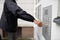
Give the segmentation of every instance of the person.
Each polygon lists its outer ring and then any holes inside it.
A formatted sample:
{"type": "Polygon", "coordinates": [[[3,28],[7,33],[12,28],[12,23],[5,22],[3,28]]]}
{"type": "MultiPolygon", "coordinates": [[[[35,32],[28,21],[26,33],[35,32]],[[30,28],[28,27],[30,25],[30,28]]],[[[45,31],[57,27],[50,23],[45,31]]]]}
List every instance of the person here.
{"type": "Polygon", "coordinates": [[[30,21],[28,22],[33,22],[39,26],[41,27],[43,25],[42,22],[41,22],[37,20],[31,15],[29,14],[17,5],[16,0],[5,0],[4,5],[3,12],[1,18],[1,23],[2,29],[6,31],[8,34],[9,40],[16,40],[16,36],[17,26],[17,19],[19,18],[23,20],[30,21]]]}

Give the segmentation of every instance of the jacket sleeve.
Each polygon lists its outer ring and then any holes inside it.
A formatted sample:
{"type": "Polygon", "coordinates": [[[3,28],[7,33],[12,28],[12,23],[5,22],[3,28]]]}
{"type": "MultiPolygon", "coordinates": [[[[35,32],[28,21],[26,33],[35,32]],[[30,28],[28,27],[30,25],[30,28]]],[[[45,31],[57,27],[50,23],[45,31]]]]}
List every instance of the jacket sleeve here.
{"type": "Polygon", "coordinates": [[[17,11],[17,17],[27,21],[33,22],[35,19],[32,15],[29,14],[25,11],[17,11]]]}

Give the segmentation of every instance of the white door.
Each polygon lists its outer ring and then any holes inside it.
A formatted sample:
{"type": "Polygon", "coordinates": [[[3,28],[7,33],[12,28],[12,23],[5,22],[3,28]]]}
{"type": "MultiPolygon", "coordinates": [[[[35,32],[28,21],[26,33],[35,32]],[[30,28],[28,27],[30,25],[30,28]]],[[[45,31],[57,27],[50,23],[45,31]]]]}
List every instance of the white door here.
{"type": "Polygon", "coordinates": [[[46,40],[51,40],[51,26],[52,14],[52,6],[50,4],[50,6],[43,8],[43,22],[46,24],[48,24],[44,26],[43,29],[43,36],[44,36],[46,40]]]}

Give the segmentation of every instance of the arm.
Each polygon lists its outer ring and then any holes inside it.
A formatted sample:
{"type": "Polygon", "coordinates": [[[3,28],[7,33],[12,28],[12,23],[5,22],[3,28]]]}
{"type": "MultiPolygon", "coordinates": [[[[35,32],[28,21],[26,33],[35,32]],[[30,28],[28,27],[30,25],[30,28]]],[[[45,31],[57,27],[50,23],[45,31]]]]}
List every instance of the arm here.
{"type": "Polygon", "coordinates": [[[6,4],[9,11],[11,11],[13,15],[17,16],[17,17],[27,21],[33,22],[34,18],[34,17],[29,14],[22,9],[15,3],[11,1],[6,0],[6,4]]]}
{"type": "Polygon", "coordinates": [[[33,22],[35,19],[32,15],[28,14],[27,12],[22,10],[23,11],[17,11],[17,17],[27,21],[33,22]]]}
{"type": "Polygon", "coordinates": [[[27,21],[33,22],[39,26],[43,26],[42,25],[42,24],[43,23],[37,20],[31,15],[27,13],[27,12],[23,10],[19,7],[18,6],[17,4],[11,1],[7,0],[6,0],[6,4],[9,11],[11,11],[13,15],[17,16],[17,17],[27,21]],[[41,25],[40,25],[40,24],[41,24],[41,25]]]}
{"type": "Polygon", "coordinates": [[[44,26],[43,25],[43,23],[38,20],[36,20],[33,16],[29,14],[25,11],[20,11],[22,12],[17,12],[18,16],[17,14],[17,17],[27,21],[33,22],[39,26],[40,27],[44,26]]]}

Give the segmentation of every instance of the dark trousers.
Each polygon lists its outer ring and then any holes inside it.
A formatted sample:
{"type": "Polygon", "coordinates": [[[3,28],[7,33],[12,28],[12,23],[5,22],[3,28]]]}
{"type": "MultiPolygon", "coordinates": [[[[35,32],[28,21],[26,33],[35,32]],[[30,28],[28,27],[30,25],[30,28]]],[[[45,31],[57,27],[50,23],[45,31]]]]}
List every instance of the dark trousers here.
{"type": "Polygon", "coordinates": [[[12,33],[14,32],[10,33],[8,31],[8,40],[16,40],[17,38],[16,33],[12,33]]]}
{"type": "Polygon", "coordinates": [[[0,40],[2,40],[1,35],[0,36],[0,40]]]}

